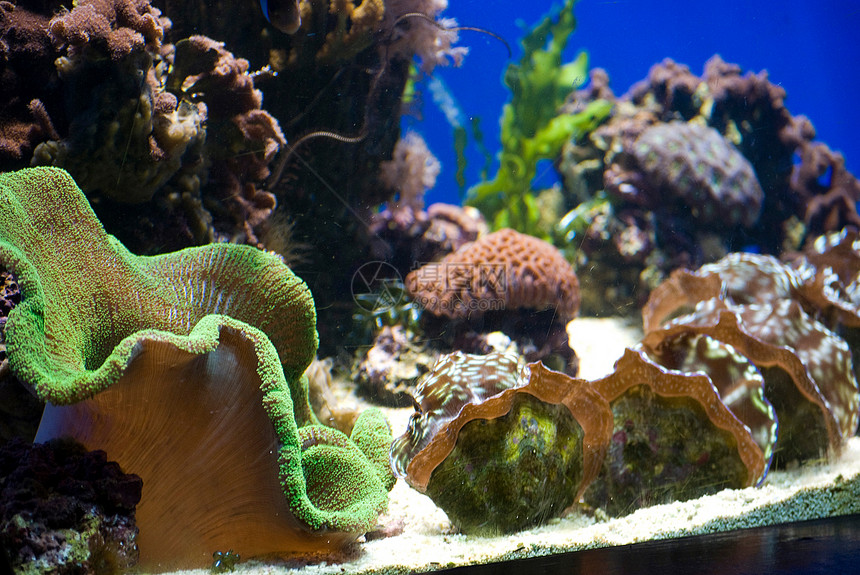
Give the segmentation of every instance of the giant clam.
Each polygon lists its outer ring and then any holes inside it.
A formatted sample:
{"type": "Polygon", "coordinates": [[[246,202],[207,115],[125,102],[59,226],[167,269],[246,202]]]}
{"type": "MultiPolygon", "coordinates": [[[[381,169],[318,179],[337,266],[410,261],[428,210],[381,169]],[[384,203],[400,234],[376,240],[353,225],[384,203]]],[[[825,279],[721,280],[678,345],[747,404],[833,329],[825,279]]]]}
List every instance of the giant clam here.
{"type": "Polygon", "coordinates": [[[856,431],[860,399],[849,346],[836,332],[853,335],[859,322],[854,287],[858,273],[857,234],[843,234],[841,238],[827,238],[791,266],[766,255],[734,254],[695,272],[679,269],[653,293],[643,312],[645,338],[616,362],[614,373],[593,381],[573,378],[535,363],[524,366],[514,357],[501,354],[478,356],[457,353],[443,356],[418,387],[416,408],[406,433],[392,444],[391,461],[395,474],[432,498],[464,532],[514,531],[569,511],[579,500],[617,515],[642,506],[697,497],[729,487],[738,488],[760,484],[771,467],[816,460],[838,452],[844,440],[856,431]],[[854,259],[837,258],[846,249],[854,259]]]}
{"type": "Polygon", "coordinates": [[[483,356],[459,353],[444,355],[416,388],[417,411],[412,415],[407,432],[392,444],[391,460],[394,473],[419,491],[426,492],[464,532],[514,531],[540,523],[572,506],[597,473],[607,447],[612,420],[607,402],[582,381],[550,370],[537,362],[523,366],[515,356],[496,352],[483,356]]]}
{"type": "Polygon", "coordinates": [[[643,352],[628,349],[617,363],[613,373],[592,383],[592,388],[609,401],[614,421],[610,446],[602,471],[585,495],[586,503],[603,507],[612,515],[646,505],[689,499],[730,487],[737,488],[754,485],[763,478],[767,465],[766,457],[746,426],[720,401],[719,395],[709,377],[701,373],[690,374],[664,368],[649,360],[643,352]]]}

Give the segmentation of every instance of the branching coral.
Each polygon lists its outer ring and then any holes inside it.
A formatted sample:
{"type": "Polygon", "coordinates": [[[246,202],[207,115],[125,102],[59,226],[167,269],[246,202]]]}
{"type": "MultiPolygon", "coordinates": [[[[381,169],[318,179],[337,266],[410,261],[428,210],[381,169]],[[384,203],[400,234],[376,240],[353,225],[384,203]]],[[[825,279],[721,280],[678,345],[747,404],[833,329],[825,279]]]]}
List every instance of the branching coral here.
{"type": "Polygon", "coordinates": [[[145,48],[157,52],[162,41],[165,21],[160,19],[160,11],[151,7],[149,0],[82,0],[75,3],[74,9],[51,20],[50,31],[54,38],[69,45],[68,54],[70,58],[82,54],[85,48],[106,52],[112,60],[119,60],[145,48]]]}
{"type": "Polygon", "coordinates": [[[209,176],[214,189],[207,205],[215,218],[215,235],[233,241],[241,240],[252,245],[259,244],[255,231],[272,214],[276,203],[274,195],[261,189],[262,182],[270,175],[269,165],[286,141],[278,123],[269,113],[262,109],[262,93],[255,87],[247,59],[237,58],[222,44],[204,36],[193,36],[177,43],[173,67],[167,79],[167,86],[191,101],[205,103],[209,124],[208,132],[209,138],[203,152],[210,163],[209,176]]]}
{"type": "Polygon", "coordinates": [[[55,64],[65,92],[64,116],[68,118],[68,132],[60,133],[61,137],[44,142],[33,152],[37,160],[33,163],[61,166],[73,173],[89,191],[97,191],[117,201],[136,203],[146,201],[180,169],[182,155],[188,147],[203,141],[202,112],[194,108],[184,109],[180,117],[171,117],[177,103],[158,102],[159,84],[165,68],[161,55],[163,34],[171,23],[145,0],[87,0],[51,20],[48,32],[59,53],[55,64]],[[153,131],[155,123],[172,125],[172,129],[153,131]]]}
{"type": "Polygon", "coordinates": [[[177,46],[163,41],[172,23],[147,0],[87,0],[56,14],[47,6],[4,4],[0,27],[9,65],[4,72],[3,99],[11,104],[0,115],[0,167],[16,169],[29,165],[51,165],[69,170],[86,190],[105,224],[137,251],[149,253],[222,239],[258,245],[258,236],[275,206],[274,196],[261,189],[270,163],[285,141],[276,120],[261,109],[261,98],[246,60],[235,57],[212,40],[191,42],[199,50],[187,50],[188,41],[177,46]],[[138,204],[131,216],[127,204],[138,204]]]}
{"type": "Polygon", "coordinates": [[[394,200],[388,202],[387,207],[394,219],[405,223],[414,218],[417,213],[424,209],[424,193],[435,185],[436,179],[442,166],[429,149],[421,136],[415,132],[408,132],[395,145],[392,159],[380,164],[380,180],[397,194],[394,200]]]}
{"type": "Polygon", "coordinates": [[[351,439],[335,430],[318,426],[308,404],[307,383],[302,374],[316,352],[315,312],[309,290],[276,256],[245,246],[218,244],[154,257],[134,256],[103,230],[81,192],[65,171],[47,167],[0,175],[0,259],[20,280],[24,300],[10,312],[6,327],[8,360],[15,374],[51,404],[39,432],[40,440],[69,433],[90,448],[103,448],[127,470],[142,476],[146,487],[138,512],[142,563],[150,565],[166,561],[185,566],[208,564],[213,550],[233,548],[245,556],[282,551],[338,547],[371,527],[384,506],[391,480],[378,454],[391,436],[381,415],[370,411],[357,421],[351,439]]]}

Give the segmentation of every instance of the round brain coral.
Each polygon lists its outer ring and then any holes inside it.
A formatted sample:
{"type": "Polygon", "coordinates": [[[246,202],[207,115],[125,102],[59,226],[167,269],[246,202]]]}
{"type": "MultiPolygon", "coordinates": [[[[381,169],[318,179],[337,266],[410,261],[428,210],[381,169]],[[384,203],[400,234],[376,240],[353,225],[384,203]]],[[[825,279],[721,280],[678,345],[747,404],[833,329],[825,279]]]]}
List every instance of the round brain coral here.
{"type": "Polygon", "coordinates": [[[690,123],[672,122],[667,124],[659,124],[646,129],[635,142],[631,151],[651,185],[669,191],[684,202],[700,222],[713,225],[752,226],[758,220],[763,200],[763,192],[750,162],[713,128],[690,123]]]}
{"type": "Polygon", "coordinates": [[[466,318],[492,310],[528,308],[541,310],[556,307],[559,320],[566,321],[576,316],[579,308],[579,282],[572,267],[555,247],[545,241],[508,229],[502,229],[463,246],[438,262],[430,263],[410,273],[406,279],[406,287],[411,296],[433,314],[450,318],[466,318]]]}

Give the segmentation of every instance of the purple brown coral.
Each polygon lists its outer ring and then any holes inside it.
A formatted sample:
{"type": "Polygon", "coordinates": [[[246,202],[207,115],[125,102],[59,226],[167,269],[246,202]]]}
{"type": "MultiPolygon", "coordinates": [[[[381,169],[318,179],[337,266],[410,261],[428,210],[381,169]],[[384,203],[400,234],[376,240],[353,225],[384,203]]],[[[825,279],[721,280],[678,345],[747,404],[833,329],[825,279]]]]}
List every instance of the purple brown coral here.
{"type": "Polygon", "coordinates": [[[694,75],[686,66],[667,60],[652,67],[647,79],[635,84],[627,94],[617,98],[610,92],[605,72],[595,72],[596,87],[577,92],[565,106],[565,111],[578,111],[597,97],[614,102],[612,117],[586,137],[566,145],[558,164],[577,224],[577,268],[597,269],[600,276],[584,288],[584,301],[589,313],[608,313],[645,302],[649,293],[676,267],[695,268],[732,252],[754,247],[758,252],[774,254],[799,249],[806,239],[848,225],[860,225],[856,204],[860,197],[860,182],[844,168],[843,158],[815,140],[815,129],[805,116],[793,116],[786,107],[786,90],[770,81],[766,72],[750,73],[715,56],[706,63],[702,76],[694,75]],[[670,149],[672,142],[686,150],[683,155],[670,149]],[[687,151],[694,150],[697,160],[687,161],[687,151]]]}
{"type": "Polygon", "coordinates": [[[645,130],[636,140],[631,151],[644,177],[653,188],[655,197],[661,199],[651,202],[651,209],[670,209],[668,197],[677,197],[697,221],[704,225],[733,227],[737,226],[750,227],[756,223],[762,206],[763,193],[750,163],[714,129],[695,124],[672,122],[653,126],[645,130]]]}

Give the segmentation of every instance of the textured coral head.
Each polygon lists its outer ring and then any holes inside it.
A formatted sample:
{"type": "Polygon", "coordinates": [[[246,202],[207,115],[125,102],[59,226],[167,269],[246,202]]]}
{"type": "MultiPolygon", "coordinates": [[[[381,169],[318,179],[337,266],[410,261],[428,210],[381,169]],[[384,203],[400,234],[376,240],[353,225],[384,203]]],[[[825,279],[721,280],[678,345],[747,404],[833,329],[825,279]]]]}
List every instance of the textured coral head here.
{"type": "Polygon", "coordinates": [[[430,263],[410,273],[406,279],[406,286],[411,296],[426,309],[435,315],[453,318],[477,317],[490,310],[542,309],[555,308],[559,321],[565,322],[576,316],[579,308],[579,282],[572,267],[555,247],[540,239],[508,229],[501,229],[464,246],[438,262],[430,263]]]}

